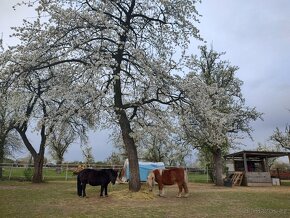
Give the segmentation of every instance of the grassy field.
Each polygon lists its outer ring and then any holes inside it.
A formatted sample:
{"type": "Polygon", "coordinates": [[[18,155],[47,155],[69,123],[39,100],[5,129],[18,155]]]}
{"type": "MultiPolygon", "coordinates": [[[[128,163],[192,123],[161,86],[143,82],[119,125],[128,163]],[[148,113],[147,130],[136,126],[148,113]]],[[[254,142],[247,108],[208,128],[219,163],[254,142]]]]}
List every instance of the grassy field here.
{"type": "MultiPolygon", "coordinates": [[[[55,168],[43,168],[43,172],[44,180],[47,181],[53,181],[58,180],[60,181],[71,180],[75,181],[76,177],[72,172],[74,172],[72,170],[68,170],[68,172],[65,167],[61,172],[62,173],[57,173],[55,168]]],[[[16,167],[12,168],[8,167],[5,167],[3,171],[3,178],[6,180],[10,178],[12,180],[25,180],[25,173],[24,173],[26,169],[23,167],[16,167]]],[[[197,182],[202,183],[207,182],[207,178],[208,179],[206,174],[198,173],[189,173],[188,175],[190,183],[191,182],[197,182]]],[[[32,171],[30,173],[32,177],[32,171]]]]}
{"type": "Polygon", "coordinates": [[[115,217],[188,217],[280,217],[290,217],[290,186],[258,187],[235,187],[231,188],[223,187],[217,187],[211,184],[201,183],[189,183],[190,195],[188,198],[176,198],[177,186],[169,186],[165,188],[166,197],[158,197],[156,188],[153,193],[149,193],[145,184],[142,186],[142,190],[138,193],[129,193],[127,184],[122,184],[110,185],[109,197],[100,198],[99,193],[100,187],[87,186],[87,198],[79,198],[76,194],[76,186],[75,181],[51,181],[41,184],[32,184],[29,182],[5,181],[0,181],[0,217],[115,217]]]}
{"type": "MultiPolygon", "coordinates": [[[[67,172],[66,168],[63,168],[60,173],[57,173],[55,168],[48,168],[44,167],[43,170],[43,174],[44,180],[75,180],[75,176],[73,176],[72,171],[73,170],[68,170],[67,172]]],[[[24,167],[12,167],[14,168],[8,167],[4,167],[3,170],[3,176],[5,179],[18,180],[22,180],[26,179],[25,176],[25,170],[28,170],[24,167]]],[[[33,167],[29,169],[31,170],[30,175],[32,176],[33,167]]]]}

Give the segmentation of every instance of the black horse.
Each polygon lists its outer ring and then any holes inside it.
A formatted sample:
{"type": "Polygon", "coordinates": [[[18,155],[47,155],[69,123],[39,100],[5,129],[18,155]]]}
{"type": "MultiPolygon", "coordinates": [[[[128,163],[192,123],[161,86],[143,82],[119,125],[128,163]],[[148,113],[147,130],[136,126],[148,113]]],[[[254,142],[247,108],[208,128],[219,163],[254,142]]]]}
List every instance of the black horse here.
{"type": "Polygon", "coordinates": [[[101,190],[100,194],[101,198],[103,195],[104,190],[105,192],[105,196],[108,196],[107,189],[108,184],[111,182],[113,183],[111,184],[115,184],[117,177],[118,173],[116,170],[110,169],[103,169],[99,170],[89,169],[85,169],[81,171],[80,171],[77,177],[77,191],[79,196],[81,197],[85,197],[86,195],[85,188],[86,190],[86,184],[90,184],[92,186],[96,186],[101,185],[101,190]]]}

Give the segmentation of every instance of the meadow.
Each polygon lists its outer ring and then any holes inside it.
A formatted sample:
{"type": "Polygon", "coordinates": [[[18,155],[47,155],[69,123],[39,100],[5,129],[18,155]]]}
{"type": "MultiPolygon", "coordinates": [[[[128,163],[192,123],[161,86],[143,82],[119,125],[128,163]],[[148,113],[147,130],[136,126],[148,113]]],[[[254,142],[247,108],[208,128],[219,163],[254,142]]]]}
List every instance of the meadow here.
{"type": "MultiPolygon", "coordinates": [[[[45,181],[69,181],[77,179],[75,175],[73,175],[73,170],[76,168],[69,168],[63,167],[59,174],[56,172],[56,168],[47,167],[43,167],[43,176],[45,181]]],[[[9,167],[9,166],[3,168],[3,178],[6,180],[26,180],[30,179],[26,177],[31,177],[33,172],[33,168],[17,167],[9,167]]],[[[206,173],[207,172],[199,173],[191,173],[191,171],[188,175],[189,177],[189,181],[192,182],[202,182],[200,183],[208,182],[209,178],[206,173]]]]}
{"type": "MultiPolygon", "coordinates": [[[[142,184],[141,192],[135,193],[128,192],[128,184],[118,184],[109,186],[109,197],[100,198],[99,193],[100,187],[87,186],[87,198],[79,198],[76,193],[76,184],[75,180],[67,181],[50,181],[40,184],[34,184],[24,181],[0,181],[0,217],[115,217],[212,217],[290,217],[290,186],[254,187],[217,187],[209,183],[189,182],[190,197],[186,198],[176,198],[177,186],[169,186],[165,188],[166,197],[161,197],[157,196],[158,190],[155,188],[154,192],[148,192],[146,184],[142,184]]],[[[191,182],[193,178],[191,175],[191,182]]]]}

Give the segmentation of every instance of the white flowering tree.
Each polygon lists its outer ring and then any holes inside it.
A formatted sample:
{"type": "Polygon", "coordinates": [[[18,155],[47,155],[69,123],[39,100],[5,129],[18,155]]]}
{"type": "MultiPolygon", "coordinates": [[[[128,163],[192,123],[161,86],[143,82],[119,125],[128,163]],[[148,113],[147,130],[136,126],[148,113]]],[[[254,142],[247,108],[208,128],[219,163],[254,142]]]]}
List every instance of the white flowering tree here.
{"type": "MultiPolygon", "coordinates": [[[[13,121],[12,117],[13,111],[7,104],[7,94],[2,92],[2,86],[0,93],[0,164],[4,162],[4,159],[13,154],[13,152],[18,151],[20,150],[22,146],[21,139],[20,139],[18,134],[13,130],[13,121]]],[[[2,166],[0,166],[0,178],[2,178],[2,166]]]]}
{"type": "MultiPolygon", "coordinates": [[[[8,54],[2,54],[1,57],[2,68],[1,73],[1,86],[5,88],[5,93],[2,98],[2,100],[5,95],[6,101],[5,100],[6,109],[10,109],[9,114],[5,116],[5,120],[10,120],[10,128],[16,128],[17,132],[19,132],[22,139],[29,151],[33,151],[31,149],[32,145],[30,144],[26,134],[26,132],[28,125],[28,121],[32,113],[37,101],[39,92],[35,95],[29,93],[26,88],[31,88],[34,86],[32,84],[28,85],[33,79],[28,79],[22,83],[22,84],[18,82],[11,85],[11,79],[12,75],[9,74],[7,64],[9,67],[9,62],[6,61],[7,56],[12,57],[8,54]]],[[[38,157],[36,152],[33,154],[36,162],[38,157]]],[[[35,172],[37,172],[37,166],[35,172]]]]}
{"type": "Polygon", "coordinates": [[[285,149],[290,150],[290,125],[288,125],[284,128],[286,129],[283,131],[277,127],[273,134],[270,138],[271,140],[281,147],[285,149]]]}
{"type": "Polygon", "coordinates": [[[24,144],[31,154],[33,158],[34,170],[32,181],[37,183],[42,181],[42,171],[44,160],[45,146],[54,140],[52,132],[60,131],[64,122],[69,122],[74,126],[76,130],[85,128],[84,126],[89,125],[91,117],[86,115],[86,107],[91,103],[86,100],[89,93],[85,93],[85,96],[78,93],[83,89],[76,83],[76,76],[64,74],[67,70],[67,65],[58,66],[54,68],[46,68],[35,70],[27,67],[26,61],[29,57],[33,58],[28,49],[26,55],[22,54],[23,44],[10,49],[1,55],[2,68],[1,75],[1,84],[6,87],[7,104],[13,114],[9,116],[11,120],[12,126],[19,134],[23,140],[24,144]],[[38,151],[36,145],[32,143],[28,135],[31,129],[39,133],[40,141],[38,151]],[[75,109],[72,112],[71,108],[75,109]]]}
{"type": "MultiPolygon", "coordinates": [[[[158,112],[157,108],[154,109],[154,113],[148,110],[146,112],[151,114],[146,116],[146,120],[139,117],[132,122],[131,124],[134,131],[134,139],[137,149],[138,157],[144,160],[156,162],[163,162],[167,165],[174,166],[180,165],[185,166],[185,158],[190,157],[192,149],[192,147],[188,142],[181,137],[183,137],[182,130],[177,122],[178,118],[175,112],[171,109],[174,107],[167,107],[167,111],[163,105],[163,110],[158,112]]],[[[128,156],[124,144],[120,141],[121,137],[120,133],[115,133],[112,137],[115,148],[119,151],[114,152],[123,158],[127,158],[128,156]]],[[[179,108],[179,104],[176,103],[175,106],[179,108]]]]}
{"type": "MultiPolygon", "coordinates": [[[[42,0],[34,5],[39,16],[34,22],[24,21],[23,27],[15,28],[16,35],[22,43],[13,50],[13,66],[10,71],[17,80],[20,75],[27,74],[28,78],[32,72],[40,72],[52,70],[58,75],[75,75],[75,83],[81,87],[80,94],[88,93],[84,100],[89,99],[92,111],[98,119],[98,125],[105,124],[105,125],[118,124],[121,130],[123,139],[128,155],[130,167],[130,177],[129,189],[137,192],[140,188],[138,158],[131,121],[142,115],[149,108],[151,109],[161,104],[170,104],[180,98],[180,94],[173,89],[174,79],[171,74],[177,67],[177,63],[172,59],[178,47],[181,52],[187,48],[190,37],[198,37],[198,31],[194,25],[197,20],[197,12],[195,6],[195,1],[186,0],[182,1],[168,0],[147,1],[141,0],[78,0],[74,1],[60,0],[42,0]]],[[[66,98],[75,98],[71,95],[77,92],[67,93],[66,98]]],[[[74,104],[70,109],[75,112],[74,104]]]]}
{"type": "Polygon", "coordinates": [[[86,145],[82,145],[82,147],[81,147],[84,160],[84,161],[88,167],[89,166],[94,162],[93,152],[93,148],[89,145],[85,144],[86,145]]]}
{"type": "MultiPolygon", "coordinates": [[[[178,120],[174,108],[179,108],[180,104],[178,100],[169,105],[163,105],[159,108],[156,104],[154,107],[148,107],[133,120],[131,121],[131,125],[134,130],[133,136],[137,149],[138,157],[144,160],[156,162],[163,161],[166,165],[175,166],[180,165],[185,166],[185,158],[191,156],[192,146],[186,142],[183,138],[182,130],[179,125],[178,120]]],[[[114,134],[114,143],[116,148],[119,149],[119,153],[126,157],[128,157],[124,144],[120,143],[121,133],[117,134],[114,134]]],[[[180,76],[175,78],[176,85],[180,84],[180,76]]],[[[179,101],[183,101],[183,94],[179,101]]]]}
{"type": "MultiPolygon", "coordinates": [[[[4,158],[12,154],[14,150],[15,151],[19,150],[22,144],[20,139],[16,132],[13,130],[15,122],[14,119],[14,109],[10,104],[11,99],[11,95],[9,91],[8,90],[8,85],[4,78],[2,77],[2,73],[4,72],[6,64],[5,63],[5,53],[1,48],[1,39],[0,42],[0,96],[0,163],[4,163],[4,158]]],[[[0,167],[0,178],[2,178],[2,167],[0,167]]]]}
{"type": "Polygon", "coordinates": [[[163,162],[167,165],[172,166],[179,166],[177,165],[185,166],[185,158],[190,156],[192,150],[192,146],[183,139],[180,133],[181,128],[178,124],[172,120],[168,120],[168,117],[173,118],[176,120],[178,119],[175,114],[171,113],[165,113],[162,119],[157,123],[153,124],[152,119],[146,126],[139,129],[141,136],[138,141],[139,152],[141,158],[146,160],[156,162],[163,162]]]}
{"type": "Polygon", "coordinates": [[[59,127],[53,128],[50,139],[51,139],[49,145],[50,153],[53,158],[56,162],[58,164],[62,164],[64,159],[64,154],[68,151],[68,147],[76,140],[78,134],[74,131],[74,127],[68,122],[63,122],[59,127]]]}
{"type": "Polygon", "coordinates": [[[223,185],[222,174],[223,165],[222,162],[222,156],[223,152],[227,152],[230,147],[234,145],[235,140],[239,136],[238,133],[245,133],[250,136],[252,130],[249,124],[251,121],[255,120],[262,115],[253,108],[247,107],[241,92],[242,81],[237,78],[235,74],[238,68],[234,66],[231,66],[229,62],[221,60],[221,54],[214,51],[212,49],[208,50],[206,46],[200,47],[201,55],[192,57],[189,63],[192,72],[188,74],[184,81],[183,86],[188,101],[181,110],[181,124],[185,132],[185,136],[193,146],[199,148],[199,151],[203,153],[203,156],[211,157],[214,167],[215,181],[217,185],[223,185]]]}

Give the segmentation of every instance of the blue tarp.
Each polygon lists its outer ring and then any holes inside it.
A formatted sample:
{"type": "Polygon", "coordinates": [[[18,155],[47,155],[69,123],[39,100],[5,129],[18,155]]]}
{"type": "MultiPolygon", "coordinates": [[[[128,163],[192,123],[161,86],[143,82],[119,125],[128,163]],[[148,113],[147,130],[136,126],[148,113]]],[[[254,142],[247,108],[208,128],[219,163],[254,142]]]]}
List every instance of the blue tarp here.
{"type": "MultiPolygon", "coordinates": [[[[155,169],[165,169],[165,166],[163,162],[143,162],[139,161],[139,166],[140,180],[143,182],[147,181],[147,177],[150,171],[154,170],[155,169]]],[[[129,168],[128,160],[126,160],[124,166],[126,174],[125,177],[128,181],[130,177],[129,168]]]]}

